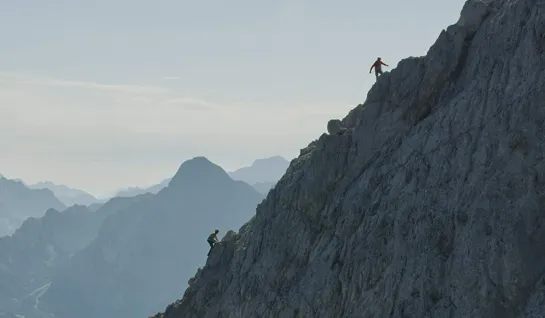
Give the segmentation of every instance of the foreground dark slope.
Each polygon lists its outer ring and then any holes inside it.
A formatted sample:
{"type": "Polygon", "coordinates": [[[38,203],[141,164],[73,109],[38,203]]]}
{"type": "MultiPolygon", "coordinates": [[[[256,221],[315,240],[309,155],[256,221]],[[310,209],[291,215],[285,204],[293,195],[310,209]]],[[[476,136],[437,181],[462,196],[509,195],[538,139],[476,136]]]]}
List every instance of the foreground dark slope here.
{"type": "Polygon", "coordinates": [[[342,121],[347,130],[342,134],[324,135],[304,149],[258,209],[257,214],[239,233],[224,240],[181,299],[156,316],[170,318],[247,317],[540,317],[545,310],[545,231],[544,225],[545,191],[544,133],[545,107],[545,1],[527,0],[468,1],[458,22],[442,32],[425,57],[404,59],[392,73],[383,75],[369,93],[365,104],[356,108],[342,121]]]}

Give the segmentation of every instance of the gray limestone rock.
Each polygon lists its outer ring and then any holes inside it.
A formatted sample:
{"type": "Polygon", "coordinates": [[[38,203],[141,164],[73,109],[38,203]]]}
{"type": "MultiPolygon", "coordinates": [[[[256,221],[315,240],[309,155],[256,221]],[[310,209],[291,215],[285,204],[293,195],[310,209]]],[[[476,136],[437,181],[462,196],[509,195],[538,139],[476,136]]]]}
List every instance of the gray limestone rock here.
{"type": "Polygon", "coordinates": [[[343,125],[341,121],[342,120],[334,119],[332,120],[330,120],[327,125],[327,129],[328,133],[332,135],[339,134],[345,131],[346,129],[343,125]]]}
{"type": "Polygon", "coordinates": [[[302,151],[258,208],[255,216],[236,234],[223,241],[181,299],[156,316],[168,318],[317,317],[545,317],[545,35],[545,0],[470,0],[465,4],[458,22],[443,30],[425,57],[405,59],[392,71],[381,76],[369,92],[366,102],[353,110],[341,123],[349,129],[344,134],[325,134],[302,151]]]}

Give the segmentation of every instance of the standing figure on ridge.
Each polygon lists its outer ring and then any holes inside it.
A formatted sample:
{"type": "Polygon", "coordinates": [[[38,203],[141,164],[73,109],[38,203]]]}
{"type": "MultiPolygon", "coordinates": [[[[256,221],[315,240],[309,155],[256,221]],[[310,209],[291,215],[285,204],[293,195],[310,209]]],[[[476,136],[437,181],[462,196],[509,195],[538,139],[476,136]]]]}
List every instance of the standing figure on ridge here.
{"type": "Polygon", "coordinates": [[[215,244],[218,243],[217,235],[219,232],[219,230],[217,228],[213,233],[208,236],[207,242],[208,242],[210,246],[210,251],[209,249],[208,256],[209,256],[215,244]]]}
{"type": "Polygon", "coordinates": [[[382,69],[382,65],[388,66],[388,65],[382,62],[380,57],[377,58],[377,59],[372,65],[370,69],[369,73],[371,73],[372,69],[375,68],[375,73],[377,81],[380,73],[381,76],[383,72],[382,69]]]}

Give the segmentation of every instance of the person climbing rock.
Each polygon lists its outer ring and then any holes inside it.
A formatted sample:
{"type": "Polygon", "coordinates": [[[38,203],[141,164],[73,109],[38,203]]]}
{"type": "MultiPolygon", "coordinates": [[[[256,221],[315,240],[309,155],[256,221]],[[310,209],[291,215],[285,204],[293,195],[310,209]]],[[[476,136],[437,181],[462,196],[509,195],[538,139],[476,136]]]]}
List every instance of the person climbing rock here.
{"type": "Polygon", "coordinates": [[[372,65],[370,69],[369,73],[371,73],[372,69],[375,68],[375,73],[377,81],[380,73],[381,76],[383,73],[382,69],[382,65],[388,66],[387,64],[383,63],[380,57],[377,58],[377,59],[372,65]]]}
{"type": "Polygon", "coordinates": [[[208,237],[207,242],[208,242],[210,246],[210,251],[209,249],[208,256],[209,256],[212,250],[216,243],[218,243],[217,235],[219,232],[218,228],[217,230],[216,228],[215,231],[211,234],[208,237]]]}

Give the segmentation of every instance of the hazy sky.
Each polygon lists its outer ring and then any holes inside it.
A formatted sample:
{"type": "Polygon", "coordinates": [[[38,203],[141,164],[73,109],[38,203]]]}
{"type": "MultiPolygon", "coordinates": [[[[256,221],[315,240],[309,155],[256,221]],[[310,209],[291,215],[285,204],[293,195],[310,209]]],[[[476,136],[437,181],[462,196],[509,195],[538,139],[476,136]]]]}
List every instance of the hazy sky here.
{"type": "Polygon", "coordinates": [[[304,147],[323,133],[329,118],[342,118],[364,98],[375,77],[367,72],[377,55],[393,67],[404,57],[424,55],[443,29],[457,20],[464,1],[412,0],[345,0],[205,1],[166,0],[0,1],[0,174],[30,182],[48,180],[81,188],[99,196],[120,187],[152,184],[173,175],[181,162],[195,156],[203,155],[228,170],[250,164],[254,159],[280,154],[291,160],[304,147]]]}

